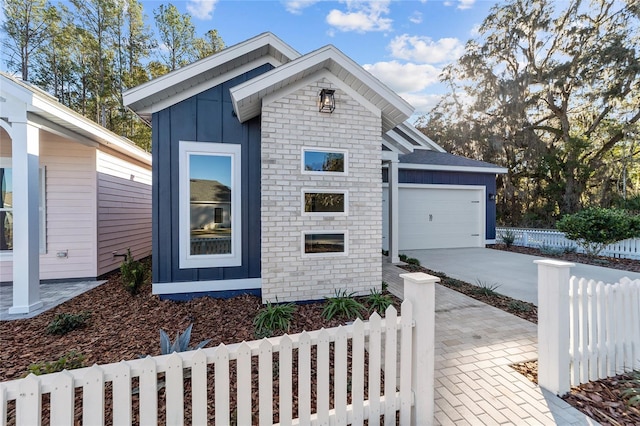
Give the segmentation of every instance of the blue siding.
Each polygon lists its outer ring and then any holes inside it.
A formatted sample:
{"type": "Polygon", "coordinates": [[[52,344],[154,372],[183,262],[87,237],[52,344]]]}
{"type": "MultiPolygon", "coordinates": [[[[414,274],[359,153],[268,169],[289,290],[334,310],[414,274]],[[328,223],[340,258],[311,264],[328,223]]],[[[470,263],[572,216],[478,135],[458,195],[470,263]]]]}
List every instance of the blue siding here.
{"type": "Polygon", "coordinates": [[[233,113],[229,88],[269,71],[273,66],[266,64],[224,83],[207,90],[166,109],[153,114],[152,120],[153,192],[152,196],[153,214],[153,283],[190,281],[260,278],[260,116],[241,124],[233,113]],[[180,140],[238,144],[242,145],[241,177],[242,181],[242,266],[236,267],[179,269],[179,168],[178,149],[180,140]]]}
{"type": "MultiPolygon", "coordinates": [[[[496,179],[495,174],[487,173],[474,173],[420,170],[412,170],[399,168],[398,177],[399,183],[430,184],[471,185],[481,185],[486,187],[486,192],[487,196],[486,203],[486,239],[495,239],[496,233],[496,206],[495,201],[489,200],[489,194],[496,194],[496,179]]],[[[387,169],[383,169],[383,182],[388,182],[388,173],[387,169]]]]}

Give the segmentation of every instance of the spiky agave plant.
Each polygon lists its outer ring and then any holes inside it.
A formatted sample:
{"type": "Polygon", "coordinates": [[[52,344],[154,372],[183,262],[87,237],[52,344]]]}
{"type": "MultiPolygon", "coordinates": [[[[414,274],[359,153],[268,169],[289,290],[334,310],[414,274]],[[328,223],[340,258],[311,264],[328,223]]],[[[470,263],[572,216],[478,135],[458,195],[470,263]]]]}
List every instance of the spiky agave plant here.
{"type": "Polygon", "coordinates": [[[170,354],[174,352],[183,352],[202,348],[208,344],[212,339],[207,339],[201,342],[197,345],[193,347],[189,347],[191,336],[191,332],[193,325],[191,323],[183,333],[176,333],[176,340],[172,343],[168,335],[164,330],[160,329],[160,340],[161,352],[163,355],[170,354]]]}

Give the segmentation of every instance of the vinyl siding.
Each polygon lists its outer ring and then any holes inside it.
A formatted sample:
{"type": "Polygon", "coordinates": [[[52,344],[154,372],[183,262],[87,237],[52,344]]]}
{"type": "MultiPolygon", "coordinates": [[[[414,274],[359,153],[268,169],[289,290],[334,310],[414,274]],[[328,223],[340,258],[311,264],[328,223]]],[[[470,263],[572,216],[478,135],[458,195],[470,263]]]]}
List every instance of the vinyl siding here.
{"type": "Polygon", "coordinates": [[[117,269],[123,258],[113,256],[113,252],[124,254],[130,248],[134,258],[138,259],[151,255],[151,171],[149,166],[135,163],[114,152],[106,152],[99,149],[97,156],[97,247],[98,275],[117,269]]]}

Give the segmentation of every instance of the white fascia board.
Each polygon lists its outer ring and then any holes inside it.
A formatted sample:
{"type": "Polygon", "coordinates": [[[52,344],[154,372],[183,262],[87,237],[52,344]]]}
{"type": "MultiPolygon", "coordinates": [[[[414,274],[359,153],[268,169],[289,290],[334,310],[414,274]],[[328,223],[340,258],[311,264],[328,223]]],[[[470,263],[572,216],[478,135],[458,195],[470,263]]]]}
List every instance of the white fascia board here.
{"type": "MultiPolygon", "coordinates": [[[[138,86],[128,90],[123,93],[123,103],[127,106],[143,101],[147,98],[152,96],[184,81],[199,75],[258,49],[270,46],[291,60],[298,58],[300,54],[273,34],[266,32],[246,41],[224,49],[218,53],[176,70],[138,86]]],[[[136,108],[135,106],[131,108],[136,112],[140,112],[142,108],[136,108]]]]}
{"type": "Polygon", "coordinates": [[[401,130],[409,136],[414,138],[420,143],[440,152],[446,152],[444,149],[409,123],[406,121],[398,126],[401,130]]]}
{"type": "Polygon", "coordinates": [[[266,64],[270,64],[277,68],[281,63],[271,56],[266,56],[245,64],[230,71],[211,79],[209,79],[202,83],[191,87],[153,104],[143,107],[135,112],[140,115],[151,114],[160,111],[207,90],[234,78],[261,66],[266,64]]]}
{"type": "Polygon", "coordinates": [[[382,161],[389,161],[398,162],[398,154],[397,152],[387,151],[382,151],[381,156],[382,161]]]}
{"type": "Polygon", "coordinates": [[[327,69],[323,69],[310,75],[269,94],[265,95],[262,101],[262,105],[266,105],[296,91],[324,78],[328,80],[347,94],[377,117],[380,118],[382,113],[379,108],[357,92],[343,81],[341,80],[327,69]]]}
{"type": "Polygon", "coordinates": [[[328,45],[272,70],[231,89],[231,95],[235,111],[240,121],[243,122],[260,114],[259,109],[254,108],[246,109],[242,108],[242,102],[248,102],[257,94],[262,97],[275,89],[279,83],[297,75],[304,76],[311,69],[320,65],[334,73],[334,65],[352,75],[372,91],[380,96],[402,114],[408,117],[414,112],[413,107],[398,95],[345,55],[332,45],[328,45]]]}
{"type": "Polygon", "coordinates": [[[395,143],[401,146],[406,149],[406,153],[412,153],[415,147],[411,143],[401,136],[399,135],[392,129],[384,135],[384,138],[390,141],[390,142],[395,143]]]}
{"type": "Polygon", "coordinates": [[[436,165],[403,163],[400,163],[399,166],[400,169],[425,170],[442,171],[471,172],[476,173],[499,174],[506,174],[508,171],[508,169],[499,167],[484,167],[462,166],[436,165]]]}
{"type": "Polygon", "coordinates": [[[389,149],[391,151],[382,151],[383,153],[386,152],[393,152],[397,154],[405,154],[405,152],[403,152],[394,144],[389,141],[383,137],[381,140],[382,147],[383,146],[389,149]]]}
{"type": "Polygon", "coordinates": [[[45,130],[50,133],[55,134],[64,138],[74,140],[85,146],[96,148],[99,144],[95,141],[56,123],[50,121],[34,113],[28,113],[27,117],[30,124],[37,128],[45,130]]]}
{"type": "MultiPolygon", "coordinates": [[[[149,165],[151,164],[151,155],[134,144],[126,140],[107,129],[88,119],[56,101],[55,98],[46,98],[34,93],[33,102],[32,104],[34,108],[33,114],[38,115],[45,115],[44,119],[50,122],[46,117],[46,114],[50,114],[71,126],[73,126],[88,134],[88,138],[101,144],[106,145],[130,157],[149,165]]],[[[59,125],[63,128],[67,126],[59,125]]],[[[33,121],[38,122],[35,118],[33,121]]]]}

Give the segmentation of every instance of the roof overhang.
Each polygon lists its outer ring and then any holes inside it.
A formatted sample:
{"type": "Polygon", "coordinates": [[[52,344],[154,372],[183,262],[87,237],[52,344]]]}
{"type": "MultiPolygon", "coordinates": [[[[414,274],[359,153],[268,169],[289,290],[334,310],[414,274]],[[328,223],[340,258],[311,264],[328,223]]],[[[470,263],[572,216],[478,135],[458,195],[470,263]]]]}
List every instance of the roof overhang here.
{"type": "MultiPolygon", "coordinates": [[[[151,154],[143,150],[129,140],[118,135],[90,120],[58,102],[56,98],[35,87],[4,74],[0,74],[0,87],[3,95],[12,96],[24,105],[23,109],[25,116],[29,123],[39,128],[65,137],[87,146],[93,146],[104,145],[141,162],[147,165],[151,165],[151,154]]],[[[12,116],[8,116],[9,121],[13,120],[12,116]]],[[[18,111],[12,111],[14,114],[18,111]]]]}
{"type": "Polygon", "coordinates": [[[387,132],[404,121],[413,113],[414,109],[411,105],[331,44],[285,64],[230,89],[233,107],[241,123],[261,114],[262,100],[266,97],[296,83],[306,80],[311,76],[320,75],[327,71],[376,108],[381,112],[383,134],[387,132]]]}
{"type": "Polygon", "coordinates": [[[399,163],[399,169],[441,171],[451,171],[473,173],[502,174],[507,174],[508,169],[500,167],[476,167],[472,166],[450,165],[424,164],[399,163]]]}
{"type": "Polygon", "coordinates": [[[131,89],[123,93],[123,103],[149,123],[151,114],[159,111],[244,73],[268,63],[277,67],[301,56],[300,54],[273,34],[266,32],[246,41],[227,48],[217,53],[131,89]]]}

